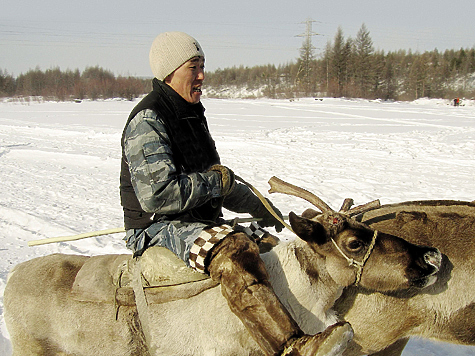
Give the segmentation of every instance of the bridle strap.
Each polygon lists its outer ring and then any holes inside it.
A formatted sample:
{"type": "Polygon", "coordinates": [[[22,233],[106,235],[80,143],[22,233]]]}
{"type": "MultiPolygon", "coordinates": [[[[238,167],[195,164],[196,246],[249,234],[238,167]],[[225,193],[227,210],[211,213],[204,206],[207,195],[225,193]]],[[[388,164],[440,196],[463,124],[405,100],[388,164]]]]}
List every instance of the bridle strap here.
{"type": "Polygon", "coordinates": [[[377,238],[378,232],[379,231],[375,230],[374,231],[373,237],[371,243],[368,248],[365,255],[362,260],[363,261],[358,261],[348,257],[341,249],[337,244],[333,238],[331,238],[332,243],[333,243],[336,248],[340,253],[347,261],[349,265],[350,266],[354,267],[357,269],[356,278],[354,285],[358,286],[359,282],[360,282],[364,266],[366,262],[369,258],[374,248],[377,238]]]}

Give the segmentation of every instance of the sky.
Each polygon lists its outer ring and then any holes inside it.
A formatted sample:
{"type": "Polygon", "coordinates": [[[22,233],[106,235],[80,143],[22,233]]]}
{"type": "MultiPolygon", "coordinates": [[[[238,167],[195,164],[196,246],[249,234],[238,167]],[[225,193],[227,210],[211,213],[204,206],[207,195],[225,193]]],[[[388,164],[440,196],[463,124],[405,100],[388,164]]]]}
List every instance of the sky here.
{"type": "Polygon", "coordinates": [[[245,0],[236,1],[220,0],[187,1],[183,0],[92,1],[48,0],[17,0],[3,2],[0,13],[0,69],[16,76],[38,67],[42,70],[58,67],[62,70],[81,70],[96,65],[112,71],[117,75],[148,77],[152,76],[148,61],[148,52],[153,39],[163,31],[183,31],[195,37],[205,50],[207,71],[242,65],[249,66],[272,64],[285,64],[298,58],[308,20],[312,20],[312,41],[317,56],[321,55],[327,43],[332,40],[340,26],[345,37],[355,37],[364,22],[369,32],[376,50],[393,51],[401,49],[417,51],[471,48],[475,46],[475,2],[471,0],[400,0],[389,3],[373,0],[275,0],[271,1],[245,0]]]}

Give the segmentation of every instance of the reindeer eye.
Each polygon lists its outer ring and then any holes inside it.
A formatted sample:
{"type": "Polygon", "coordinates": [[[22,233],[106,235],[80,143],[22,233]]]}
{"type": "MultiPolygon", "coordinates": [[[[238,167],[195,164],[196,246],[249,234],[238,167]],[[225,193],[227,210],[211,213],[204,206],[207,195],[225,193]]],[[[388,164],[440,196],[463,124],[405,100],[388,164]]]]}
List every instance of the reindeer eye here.
{"type": "Polygon", "coordinates": [[[350,241],[347,246],[350,250],[358,250],[362,248],[363,247],[363,243],[361,241],[357,240],[352,240],[354,241],[350,241]]]}

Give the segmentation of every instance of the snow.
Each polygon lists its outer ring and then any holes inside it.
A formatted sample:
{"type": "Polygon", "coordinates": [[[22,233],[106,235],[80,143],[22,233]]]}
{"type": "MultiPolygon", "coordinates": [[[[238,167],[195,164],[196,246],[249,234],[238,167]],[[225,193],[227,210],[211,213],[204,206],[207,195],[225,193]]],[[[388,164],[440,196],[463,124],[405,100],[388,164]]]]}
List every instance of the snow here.
{"type": "MultiPolygon", "coordinates": [[[[464,106],[454,107],[446,100],[423,99],[412,102],[393,102],[335,99],[266,100],[204,99],[206,114],[223,163],[268,196],[285,215],[291,210],[300,213],[310,205],[305,201],[283,195],[268,195],[268,179],[275,176],[314,192],[336,210],[348,196],[360,204],[379,198],[383,204],[422,199],[450,199],[471,201],[475,199],[475,102],[463,100],[464,106]]],[[[122,226],[122,212],[119,200],[120,139],[124,122],[136,102],[119,100],[71,102],[4,101],[0,105],[0,293],[2,297],[9,270],[18,263],[35,257],[57,252],[89,255],[126,252],[121,234],[91,238],[73,242],[27,247],[28,241],[50,237],[70,235],[122,226]]],[[[411,340],[403,355],[475,355],[475,347],[464,347],[424,340],[411,340]]],[[[0,301],[0,355],[9,356],[11,352],[9,337],[3,321],[3,297],[0,301]]],[[[292,235],[286,231],[279,236],[283,239],[291,239],[292,235]]]]}

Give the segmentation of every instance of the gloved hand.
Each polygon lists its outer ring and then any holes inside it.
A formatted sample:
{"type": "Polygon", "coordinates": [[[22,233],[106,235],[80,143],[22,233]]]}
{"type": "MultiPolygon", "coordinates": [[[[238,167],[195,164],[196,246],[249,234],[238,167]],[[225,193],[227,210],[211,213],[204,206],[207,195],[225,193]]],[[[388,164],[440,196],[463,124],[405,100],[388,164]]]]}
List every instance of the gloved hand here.
{"type": "MultiPolygon", "coordinates": [[[[281,232],[285,226],[274,217],[264,205],[265,204],[261,203],[258,208],[250,213],[254,217],[263,219],[257,223],[262,227],[268,227],[273,226],[277,232],[281,232]]],[[[266,198],[267,201],[272,208],[279,217],[283,220],[283,216],[279,209],[276,208],[269,199],[266,198]]]]}
{"type": "Polygon", "coordinates": [[[221,177],[221,179],[222,195],[224,196],[228,195],[233,189],[235,185],[235,177],[234,172],[230,169],[222,165],[216,164],[218,165],[214,165],[208,170],[211,171],[215,171],[219,173],[221,177]]]}

